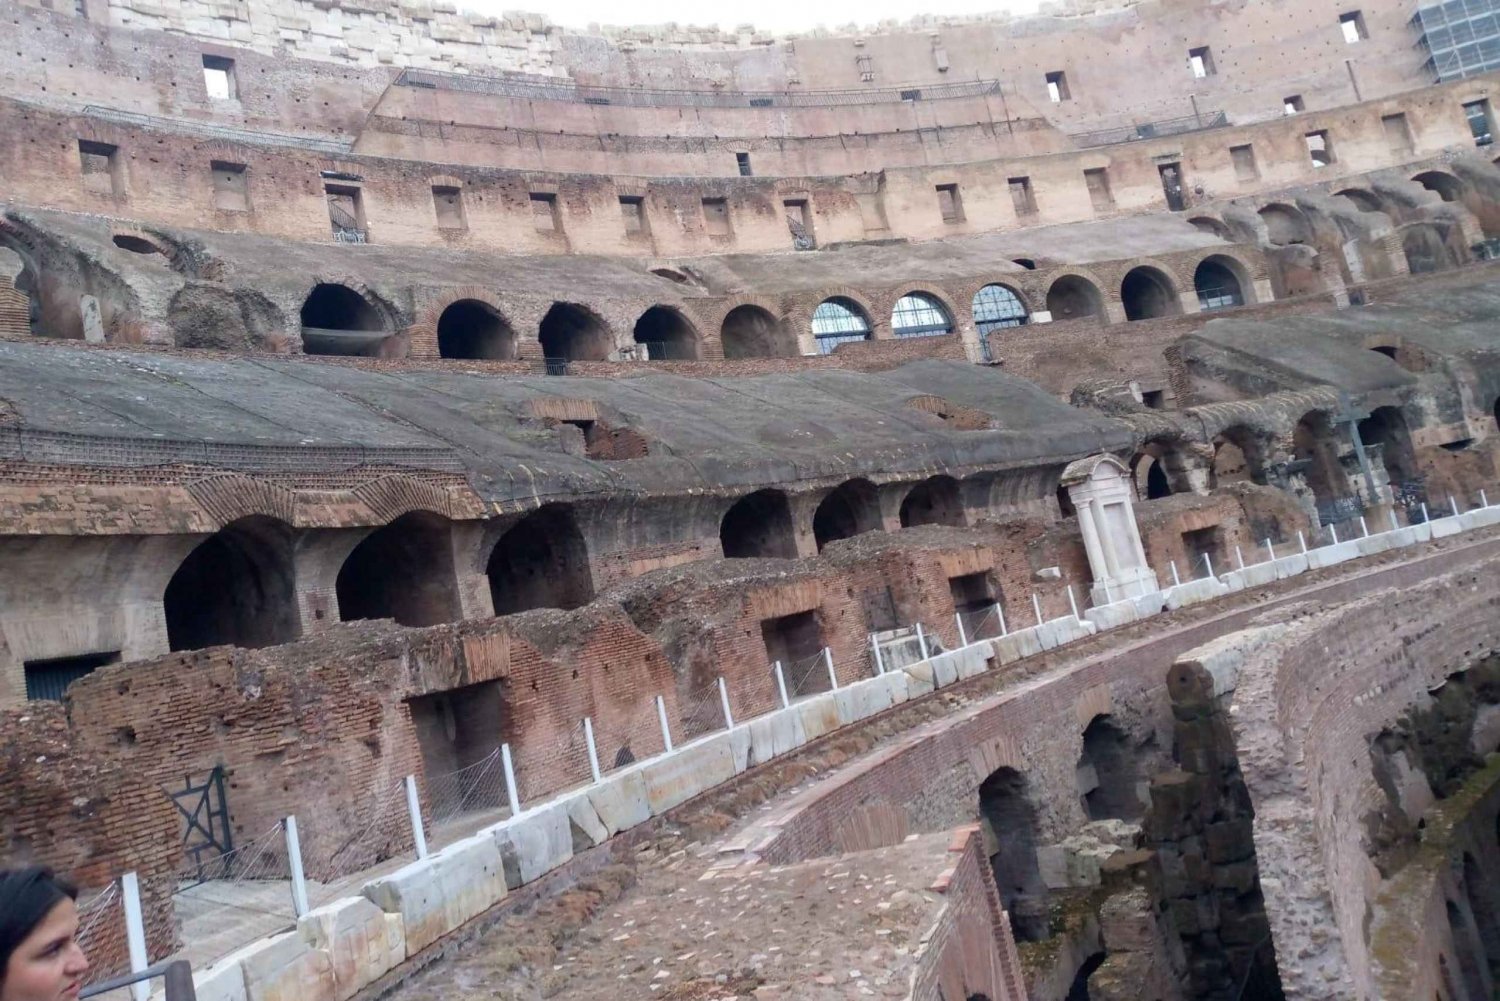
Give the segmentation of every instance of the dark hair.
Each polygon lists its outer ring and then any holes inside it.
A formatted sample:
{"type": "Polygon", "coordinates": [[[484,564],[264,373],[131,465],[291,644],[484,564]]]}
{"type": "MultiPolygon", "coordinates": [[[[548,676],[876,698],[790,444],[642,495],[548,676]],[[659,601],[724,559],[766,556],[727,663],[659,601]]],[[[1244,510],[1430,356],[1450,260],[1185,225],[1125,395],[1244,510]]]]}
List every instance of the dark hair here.
{"type": "Polygon", "coordinates": [[[30,866],[17,869],[0,869],[0,985],[2,985],[11,956],[19,946],[63,899],[77,899],[77,890],[71,883],[55,875],[51,869],[40,866],[30,866]]]}

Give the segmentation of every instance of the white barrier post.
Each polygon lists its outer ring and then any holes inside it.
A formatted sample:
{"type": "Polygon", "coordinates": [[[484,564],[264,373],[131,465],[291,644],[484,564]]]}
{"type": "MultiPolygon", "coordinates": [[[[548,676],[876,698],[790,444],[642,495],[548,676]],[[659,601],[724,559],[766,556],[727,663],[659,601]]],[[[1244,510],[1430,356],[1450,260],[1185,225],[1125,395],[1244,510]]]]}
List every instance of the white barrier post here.
{"type": "Polygon", "coordinates": [[[718,679],[718,685],[722,708],[727,728],[732,729],[734,725],[726,682],[721,675],[718,679]]]}
{"type": "Polygon", "coordinates": [[[1431,519],[1426,502],[1421,502],[1421,508],[1423,515],[1423,523],[1430,523],[1431,519]]]}
{"type": "Polygon", "coordinates": [[[506,786],[508,804],[513,817],[519,815],[520,809],[518,790],[510,747],[509,743],[502,743],[501,748],[502,762],[506,786]]]}
{"type": "Polygon", "coordinates": [[[1276,558],[1274,548],[1268,536],[1264,541],[1268,556],[1268,562],[1274,562],[1276,558]]]}
{"type": "Polygon", "coordinates": [[[1392,508],[1389,513],[1389,518],[1391,525],[1391,531],[1395,531],[1399,530],[1399,524],[1395,510],[1392,508]]]}
{"type": "Polygon", "coordinates": [[[1002,638],[1008,634],[1002,607],[997,601],[994,606],[998,621],[1002,638]]]}
{"type": "Polygon", "coordinates": [[[884,674],[883,660],[876,634],[872,633],[870,639],[874,661],[877,672],[877,676],[884,674]]]}
{"type": "Polygon", "coordinates": [[[659,721],[663,737],[665,752],[672,752],[673,746],[663,697],[659,694],[656,698],[656,704],[659,721]]]}
{"type": "Polygon", "coordinates": [[[962,618],[962,613],[955,613],[955,619],[960,640],[960,646],[968,646],[968,641],[962,618]]]}
{"type": "Polygon", "coordinates": [[[778,688],[779,695],[783,708],[788,708],[790,704],[786,687],[782,665],[779,660],[774,663],[774,672],[778,688]]]}
{"type": "Polygon", "coordinates": [[[300,919],[310,911],[305,877],[300,849],[300,843],[295,816],[287,816],[284,820],[284,827],[291,877],[291,884],[295,916],[300,919]]]}
{"type": "Polygon", "coordinates": [[[923,627],[919,620],[915,625],[921,658],[924,662],[929,659],[930,654],[923,627]]]}
{"type": "MultiPolygon", "coordinates": [[[[823,649],[824,659],[830,680],[831,690],[838,690],[838,683],[834,663],[831,654],[831,649],[826,646],[823,649]]],[[[919,636],[920,634],[920,624],[919,626],[919,636]]]]}
{"type": "Polygon", "coordinates": [[[1305,539],[1303,533],[1300,529],[1298,532],[1298,540],[1300,549],[1302,554],[1306,555],[1308,551],[1305,539]]]}
{"type": "Polygon", "coordinates": [[[1235,547],[1236,560],[1238,569],[1242,571],[1245,569],[1245,565],[1241,548],[1238,544],[1235,547]]]}
{"type": "Polygon", "coordinates": [[[1215,579],[1215,574],[1212,565],[1210,555],[1205,552],[1204,557],[1207,572],[1208,579],[1215,579]]]}
{"type": "Polygon", "coordinates": [[[1460,512],[1454,495],[1450,494],[1450,506],[1455,517],[1459,516],[1460,512]]]}
{"type": "Polygon", "coordinates": [[[1486,508],[1490,505],[1488,505],[1487,497],[1485,491],[1481,488],[1479,492],[1482,506],[1486,508]]]}
{"type": "Polygon", "coordinates": [[[1329,526],[1334,545],[1338,545],[1339,541],[1336,529],[1336,525],[1331,524],[1329,526]]]}
{"type": "Polygon", "coordinates": [[[1368,527],[1365,516],[1361,515],[1359,519],[1362,531],[1362,537],[1368,538],[1370,533],[1368,527]]]}
{"type": "MultiPolygon", "coordinates": [[[[137,874],[132,871],[121,875],[121,888],[125,915],[127,946],[132,974],[142,972],[149,967],[144,925],[137,874]]],[[[143,981],[131,985],[131,993],[135,1001],[147,1001],[149,994],[149,982],[143,981]]]]}
{"type": "Polygon", "coordinates": [[[1076,621],[1081,621],[1079,615],[1075,596],[1072,584],[1070,582],[1067,586],[1067,591],[1073,616],[1076,621]]]}
{"type": "Polygon", "coordinates": [[[1043,619],[1038,597],[1034,591],[1031,595],[1038,627],[1042,625],[1044,620],[1043,619]]]}
{"type": "Polygon", "coordinates": [[[404,781],[409,816],[413,833],[415,850],[418,860],[426,859],[429,855],[418,794],[414,776],[408,775],[404,781]]]}
{"type": "Polygon", "coordinates": [[[1169,561],[1174,583],[1174,588],[1181,585],[1179,574],[1174,560],[1169,561]]]}
{"type": "Polygon", "coordinates": [[[603,780],[598,757],[596,743],[591,718],[585,716],[583,723],[592,781],[597,784],[603,780]]]}
{"type": "Polygon", "coordinates": [[[1113,604],[1112,592],[1107,579],[1103,583],[1103,588],[1106,598],[1106,604],[1113,604]]]}

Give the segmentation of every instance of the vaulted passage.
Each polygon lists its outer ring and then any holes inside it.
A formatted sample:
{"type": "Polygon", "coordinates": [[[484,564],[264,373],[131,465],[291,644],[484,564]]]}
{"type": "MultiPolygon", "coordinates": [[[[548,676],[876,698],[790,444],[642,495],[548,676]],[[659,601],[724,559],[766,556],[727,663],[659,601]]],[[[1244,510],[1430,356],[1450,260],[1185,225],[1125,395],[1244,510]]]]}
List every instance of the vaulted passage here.
{"type": "Polygon", "coordinates": [[[1210,480],[1211,488],[1243,481],[1264,483],[1264,473],[1263,450],[1259,441],[1247,428],[1238,426],[1226,429],[1213,439],[1214,454],[1210,480]]]}
{"type": "Polygon", "coordinates": [[[520,521],[502,536],[492,553],[487,566],[494,609],[498,616],[538,608],[576,608],[591,601],[594,594],[586,544],[569,505],[555,504],[545,506],[520,521]]]}
{"type": "Polygon", "coordinates": [[[338,575],[336,589],[341,620],[390,618],[404,626],[423,626],[458,620],[462,615],[453,558],[451,524],[446,518],[427,512],[412,512],[375,531],[359,543],[346,559],[338,575]]]}
{"type": "Polygon", "coordinates": [[[259,515],[233,522],[197,546],[180,565],[166,587],[163,600],[170,648],[175,651],[222,645],[256,648],[288,642],[301,635],[296,602],[291,530],[286,524],[259,515]]]}
{"type": "Polygon", "coordinates": [[[677,308],[664,306],[653,306],[640,316],[634,327],[633,338],[636,343],[645,347],[650,360],[693,360],[699,357],[699,338],[695,329],[677,308]]]}
{"type": "Polygon", "coordinates": [[[325,283],[316,285],[305,301],[300,313],[304,353],[320,355],[356,355],[371,356],[377,353],[388,332],[385,321],[379,310],[362,296],[346,286],[325,283]]]}
{"type": "Polygon", "coordinates": [[[1046,298],[1047,309],[1055,322],[1091,317],[1102,320],[1104,315],[1103,298],[1096,286],[1080,276],[1067,275],[1056,280],[1048,290],[1046,298]]]}
{"type": "Polygon", "coordinates": [[[1085,810],[1090,820],[1116,819],[1137,820],[1144,815],[1136,758],[1127,735],[1105,715],[1095,717],[1084,731],[1082,752],[1077,768],[1077,779],[1085,810]]]}
{"type": "Polygon", "coordinates": [[[408,699],[412,725],[422,757],[427,822],[437,823],[461,813],[504,806],[503,767],[497,759],[500,744],[511,738],[510,714],[501,681],[492,681],[408,699]]]}
{"type": "Polygon", "coordinates": [[[925,480],[913,487],[902,502],[899,521],[904,528],[925,525],[943,525],[961,527],[966,524],[960,493],[959,483],[954,477],[939,475],[925,480]]]}
{"type": "Polygon", "coordinates": [[[1419,474],[1408,426],[1399,407],[1378,407],[1365,419],[1358,423],[1359,434],[1366,448],[1378,448],[1380,460],[1387,472],[1389,482],[1396,488],[1416,480],[1419,474]]]}
{"type": "Polygon", "coordinates": [[[1028,782],[1023,774],[1009,767],[1002,767],[991,774],[979,787],[980,812],[995,881],[1005,908],[1010,914],[1016,939],[1023,942],[1040,941],[1050,935],[1046,887],[1043,881],[1038,860],[1035,808],[1029,798],[1028,782]]]}
{"type": "Polygon", "coordinates": [[[797,553],[793,523],[788,498],[784,492],[774,489],[764,489],[742,498],[729,509],[721,520],[720,539],[724,556],[728,558],[795,558],[797,553]]]}
{"type": "Polygon", "coordinates": [[[1226,257],[1213,256],[1200,262],[1194,272],[1194,287],[1202,311],[1231,308],[1247,303],[1245,284],[1241,279],[1238,267],[1226,257]]]}
{"type": "Polygon", "coordinates": [[[1176,315],[1181,312],[1181,305],[1169,278],[1157,269],[1142,266],[1135,268],[1125,275],[1121,287],[1121,298],[1127,320],[1137,320],[1176,315]]]}
{"type": "Polygon", "coordinates": [[[613,339],[608,326],[602,318],[584,306],[570,303],[555,303],[540,322],[539,339],[545,358],[563,361],[605,361],[613,349],[613,339]]]}
{"type": "Polygon", "coordinates": [[[494,307],[476,300],[459,300],[446,308],[440,317],[437,329],[439,352],[442,358],[482,360],[510,360],[516,358],[516,337],[512,328],[494,307]]]}
{"type": "Polygon", "coordinates": [[[862,479],[849,480],[831,492],[821,503],[814,514],[813,526],[815,539],[820,552],[829,542],[880,529],[881,523],[877,488],[869,481],[862,479]]]}
{"type": "Polygon", "coordinates": [[[1302,465],[1305,480],[1314,497],[1322,524],[1329,524],[1344,520],[1355,512],[1351,506],[1351,492],[1347,477],[1339,461],[1338,444],[1328,414],[1316,410],[1303,416],[1294,429],[1293,448],[1295,459],[1302,465]]]}
{"type": "Polygon", "coordinates": [[[724,355],[728,361],[751,358],[794,357],[799,353],[795,337],[787,332],[772,313],[762,307],[746,304],[731,310],[726,316],[721,327],[721,337],[724,355]]]}
{"type": "Polygon", "coordinates": [[[1406,228],[1402,235],[1402,250],[1410,274],[1431,273],[1456,268],[1460,262],[1440,231],[1435,225],[1415,224],[1406,228]]]}

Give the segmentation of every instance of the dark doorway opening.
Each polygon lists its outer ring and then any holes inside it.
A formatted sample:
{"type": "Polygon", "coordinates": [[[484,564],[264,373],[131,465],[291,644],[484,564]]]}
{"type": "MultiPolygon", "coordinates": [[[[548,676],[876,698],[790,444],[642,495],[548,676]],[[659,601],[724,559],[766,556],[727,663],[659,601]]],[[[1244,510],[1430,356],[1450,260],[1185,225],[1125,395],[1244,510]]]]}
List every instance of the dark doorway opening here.
{"type": "Polygon", "coordinates": [[[1047,309],[1055,322],[1092,317],[1102,320],[1104,313],[1102,296],[1097,288],[1087,280],[1078,276],[1066,275],[1056,280],[1049,288],[1046,298],[1047,309]]]}
{"type": "Polygon", "coordinates": [[[731,310],[726,316],[721,327],[721,338],[725,360],[736,360],[752,358],[795,357],[798,353],[795,337],[789,336],[775,316],[761,307],[747,304],[731,310]]]}
{"type": "Polygon", "coordinates": [[[785,492],[766,488],[742,498],[729,509],[721,520],[720,535],[722,550],[726,558],[796,558],[797,551],[790,505],[785,492]]]}
{"type": "Polygon", "coordinates": [[[1004,908],[1009,912],[1016,939],[1023,942],[1040,941],[1050,936],[1047,891],[1041,875],[1037,854],[1035,810],[1028,796],[1028,784],[1023,774],[1009,767],[1001,767],[984,780],[979,789],[981,817],[990,828],[986,843],[994,848],[991,865],[1004,908]]]}
{"type": "Polygon", "coordinates": [[[649,360],[694,360],[699,358],[699,338],[696,331],[678,309],[672,307],[654,306],[641,315],[634,327],[633,334],[634,341],[645,348],[649,360]]]}
{"type": "Polygon", "coordinates": [[[508,709],[501,682],[491,681],[409,699],[407,703],[422,759],[429,818],[446,819],[461,813],[505,806],[503,767],[498,760],[499,747],[507,738],[510,722],[508,709]]]}
{"type": "Polygon", "coordinates": [[[903,500],[899,514],[901,527],[912,527],[924,525],[942,525],[960,527],[966,524],[958,481],[954,477],[940,475],[932,477],[915,485],[903,500]]]}
{"type": "Polygon", "coordinates": [[[445,517],[427,512],[411,512],[363,538],[346,559],[337,576],[336,589],[340,617],[342,621],[389,618],[404,626],[424,626],[459,620],[462,616],[452,549],[451,523],[445,517]]]}
{"type": "Polygon", "coordinates": [[[26,661],[23,666],[26,695],[28,701],[61,701],[69,685],[102,666],[121,662],[121,651],[110,651],[47,659],[26,661]]]}
{"type": "Polygon", "coordinates": [[[490,557],[487,568],[495,614],[503,615],[539,608],[571,609],[589,603],[594,595],[587,545],[577,525],[572,508],[567,505],[546,505],[520,521],[501,537],[490,557]]]}
{"type": "Polygon", "coordinates": [[[762,637],[769,663],[781,663],[788,696],[798,697],[830,690],[831,683],[822,654],[825,643],[816,611],[811,610],[761,621],[762,637]]]}
{"type": "Polygon", "coordinates": [[[1115,819],[1136,820],[1144,815],[1137,763],[1127,734],[1104,714],[1093,718],[1083,734],[1083,750],[1077,766],[1078,785],[1089,820],[1115,819]]]}
{"type": "Polygon", "coordinates": [[[539,339],[545,359],[564,361],[605,361],[613,349],[613,339],[607,324],[593,311],[583,306],[570,303],[555,303],[540,322],[539,339]]]}
{"type": "Polygon", "coordinates": [[[446,308],[440,316],[437,328],[439,352],[442,358],[475,360],[513,360],[516,356],[516,340],[514,331],[494,307],[476,300],[459,300],[446,308]]]}
{"type": "Polygon", "coordinates": [[[1181,306],[1176,293],[1165,275],[1153,268],[1138,267],[1126,274],[1121,286],[1121,298],[1127,320],[1131,321],[1175,315],[1181,313],[1181,306]]]}
{"type": "Polygon", "coordinates": [[[170,649],[190,650],[225,644],[253,649],[295,640],[301,633],[296,600],[291,528],[283,523],[260,515],[235,521],[198,545],[182,562],[166,587],[163,602],[170,649]]]}
{"type": "Polygon", "coordinates": [[[1222,529],[1218,526],[1212,526],[1183,532],[1181,536],[1188,565],[1188,576],[1193,579],[1224,572],[1223,553],[1224,545],[1222,529]]]}
{"type": "Polygon", "coordinates": [[[869,480],[857,479],[845,482],[825,497],[816,510],[813,521],[815,539],[820,552],[828,543],[878,529],[881,525],[877,488],[869,480]]]}
{"type": "Polygon", "coordinates": [[[375,355],[387,334],[387,326],[379,310],[362,296],[346,286],[324,283],[316,285],[303,304],[300,314],[304,353],[319,355],[375,355]]]}

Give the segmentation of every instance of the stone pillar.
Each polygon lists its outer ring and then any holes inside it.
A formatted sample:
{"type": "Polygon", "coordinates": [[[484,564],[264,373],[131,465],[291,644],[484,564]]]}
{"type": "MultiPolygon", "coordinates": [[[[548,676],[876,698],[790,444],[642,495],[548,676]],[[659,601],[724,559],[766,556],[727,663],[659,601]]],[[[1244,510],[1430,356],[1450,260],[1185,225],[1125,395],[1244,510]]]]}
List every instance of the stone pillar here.
{"type": "Polygon", "coordinates": [[[1133,488],[1128,468],[1113,456],[1100,455],[1072,463],[1064,472],[1061,480],[1077,512],[1093,579],[1092,596],[1095,604],[1158,591],[1156,575],[1147,564],[1132,506],[1133,488]]]}

